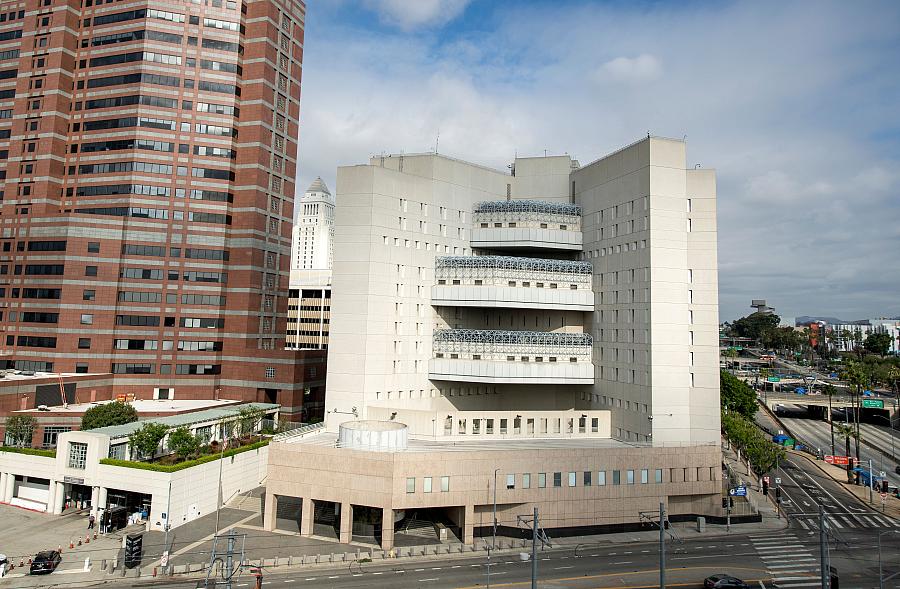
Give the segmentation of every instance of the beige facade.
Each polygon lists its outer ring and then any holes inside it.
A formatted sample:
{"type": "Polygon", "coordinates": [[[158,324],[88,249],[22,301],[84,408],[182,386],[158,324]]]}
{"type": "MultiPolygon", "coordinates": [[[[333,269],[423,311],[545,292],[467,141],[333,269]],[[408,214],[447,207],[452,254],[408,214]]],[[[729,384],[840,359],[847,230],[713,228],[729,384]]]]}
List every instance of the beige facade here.
{"type": "Polygon", "coordinates": [[[508,173],[434,154],[375,157],[368,164],[338,169],[326,421],[322,430],[272,446],[267,527],[275,527],[281,498],[282,518],[302,517],[307,500],[390,509],[391,520],[408,516],[406,510],[440,509],[458,526],[466,540],[484,502],[477,490],[494,488],[479,465],[517,476],[562,473],[562,484],[543,496],[536,486],[497,496],[503,525],[515,525],[513,513],[526,514],[537,504],[549,528],[569,531],[632,524],[663,500],[675,514],[714,512],[720,490],[715,199],[715,175],[709,170],[686,170],[684,142],[649,137],[583,167],[568,156],[516,159],[508,173]],[[327,461],[318,455],[345,423],[359,421],[404,424],[409,445],[386,452],[330,447],[327,461]],[[649,473],[651,483],[588,485],[583,472],[649,473]],[[405,492],[406,478],[424,481],[430,475],[432,493],[405,492]],[[450,477],[449,492],[433,492],[444,477],[450,477]],[[351,491],[368,488],[368,504],[351,491]]]}

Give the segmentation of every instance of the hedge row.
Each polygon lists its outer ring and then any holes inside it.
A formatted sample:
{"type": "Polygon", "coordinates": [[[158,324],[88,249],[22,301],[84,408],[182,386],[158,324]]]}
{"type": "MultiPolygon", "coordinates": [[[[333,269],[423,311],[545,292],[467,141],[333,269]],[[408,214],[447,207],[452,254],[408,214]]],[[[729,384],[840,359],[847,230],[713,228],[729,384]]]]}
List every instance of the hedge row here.
{"type": "Polygon", "coordinates": [[[206,455],[195,459],[186,461],[171,465],[166,465],[147,462],[120,460],[107,458],[100,461],[101,464],[159,472],[165,472],[170,473],[175,472],[217,460],[222,456],[227,457],[263,447],[269,444],[269,438],[261,441],[238,448],[227,450],[222,454],[218,453],[206,455]]]}
{"type": "Polygon", "coordinates": [[[28,448],[5,446],[0,446],[0,451],[7,452],[31,455],[55,458],[56,456],[56,450],[50,449],[42,449],[28,448]]]}

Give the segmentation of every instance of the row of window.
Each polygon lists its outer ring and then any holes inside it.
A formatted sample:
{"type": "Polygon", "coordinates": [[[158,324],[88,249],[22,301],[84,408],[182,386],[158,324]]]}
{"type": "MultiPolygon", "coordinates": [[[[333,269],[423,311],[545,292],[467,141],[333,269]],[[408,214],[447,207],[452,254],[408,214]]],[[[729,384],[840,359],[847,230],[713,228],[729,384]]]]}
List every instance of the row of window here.
{"type": "MultiPolygon", "coordinates": [[[[147,95],[129,95],[110,98],[86,100],[83,104],[85,110],[126,106],[135,105],[142,105],[166,108],[177,108],[177,100],[173,99],[147,95]]],[[[82,108],[82,102],[75,102],[75,110],[79,112],[82,108]]]]}
{"type": "MultiPolygon", "coordinates": [[[[143,268],[125,267],[120,272],[120,278],[143,280],[162,280],[165,278],[169,280],[178,280],[181,276],[179,270],[169,270],[165,271],[161,269],[151,268],[143,268]]],[[[183,280],[190,282],[221,283],[227,283],[227,272],[191,271],[185,271],[183,274],[183,280]]]]}
{"type": "MultiPolygon", "coordinates": [[[[80,79],[76,85],[77,89],[84,89],[86,85],[89,89],[123,85],[147,84],[174,87],[184,86],[187,90],[195,88],[203,91],[241,96],[241,88],[235,85],[201,80],[198,84],[195,79],[191,78],[182,79],[177,77],[146,73],[132,73],[105,77],[92,77],[86,81],[80,79]]],[[[18,72],[14,70],[13,78],[18,72]]]]}
{"type": "MultiPolygon", "coordinates": [[[[199,351],[203,352],[214,351],[221,351],[224,344],[220,341],[194,341],[178,340],[177,345],[177,351],[199,351]]],[[[130,339],[116,339],[114,342],[114,349],[121,350],[157,350],[160,343],[156,340],[130,339]]],[[[173,341],[164,339],[162,349],[164,351],[171,351],[175,346],[173,341]]],[[[86,347],[90,348],[90,339],[84,338],[86,343],[86,347]]],[[[80,341],[78,347],[82,347],[80,341]]]]}
{"type": "MultiPolygon", "coordinates": [[[[116,325],[129,326],[152,327],[158,327],[160,324],[160,316],[132,315],[116,315],[116,325]]],[[[179,321],[179,326],[189,328],[224,328],[224,318],[207,318],[181,317],[179,321]]],[[[163,327],[175,327],[175,317],[166,316],[163,322],[163,327]]]]}
{"type": "MultiPolygon", "coordinates": [[[[167,164],[133,161],[126,161],[122,162],[116,162],[89,164],[83,164],[78,166],[78,173],[83,175],[90,174],[121,173],[136,172],[171,175],[173,171],[173,166],[167,164]]],[[[69,173],[74,175],[74,166],[69,166],[69,173]]]]}
{"type": "MultiPolygon", "coordinates": [[[[548,483],[554,488],[562,488],[565,480],[565,487],[578,487],[578,472],[571,471],[566,473],[561,472],[545,473],[537,473],[534,481],[532,473],[512,474],[506,474],[506,490],[513,490],[517,488],[525,489],[538,488],[548,488],[548,483]],[[548,482],[548,473],[550,477],[548,482]]],[[[598,486],[607,486],[609,472],[609,484],[616,486],[623,484],[629,485],[638,484],[651,484],[650,468],[637,470],[629,469],[624,471],[625,475],[623,481],[622,470],[600,471],[582,471],[581,486],[585,487],[598,486]]],[[[433,477],[423,477],[422,484],[422,493],[434,493],[433,477]]],[[[406,477],[406,492],[411,494],[417,491],[416,477],[406,477]]],[[[652,483],[663,484],[663,469],[654,469],[652,483]]],[[[439,490],[444,493],[449,491],[449,476],[441,476],[439,490]]]]}
{"type": "Polygon", "coordinates": [[[140,29],[132,31],[98,36],[90,39],[82,39],[81,44],[82,49],[88,47],[89,45],[94,47],[146,39],[149,40],[181,45],[184,36],[175,34],[145,29],[140,29]]]}
{"type": "MultiPolygon", "coordinates": [[[[156,292],[132,291],[120,291],[117,299],[121,302],[144,303],[158,303],[162,302],[162,293],[156,292]]],[[[182,294],[180,298],[182,304],[189,305],[218,306],[224,306],[226,303],[226,296],[220,295],[182,294]]],[[[165,298],[167,304],[177,304],[178,299],[178,295],[171,293],[166,293],[165,298]]]]}
{"type": "MultiPolygon", "coordinates": [[[[168,210],[137,207],[93,207],[74,209],[74,212],[86,214],[143,218],[158,219],[168,219],[168,210]]],[[[223,214],[200,212],[189,212],[186,219],[192,222],[231,225],[233,216],[223,214]]],[[[183,211],[173,211],[173,220],[184,220],[185,216],[183,211]]]]}
{"type": "MultiPolygon", "coordinates": [[[[156,365],[151,363],[112,363],[112,373],[117,374],[154,374],[156,365]]],[[[182,375],[202,375],[221,374],[221,365],[183,364],[177,364],[175,373],[182,375]]],[[[171,364],[162,364],[160,367],[160,374],[171,374],[171,364]]]]}

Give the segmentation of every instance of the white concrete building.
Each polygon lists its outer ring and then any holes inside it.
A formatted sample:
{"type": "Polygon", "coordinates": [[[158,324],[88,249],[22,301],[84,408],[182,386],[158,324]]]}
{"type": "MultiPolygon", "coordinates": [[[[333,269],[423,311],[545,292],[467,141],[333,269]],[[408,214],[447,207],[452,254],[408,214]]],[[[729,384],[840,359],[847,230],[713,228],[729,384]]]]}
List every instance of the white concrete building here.
{"type": "MultiPolygon", "coordinates": [[[[175,527],[215,510],[217,506],[220,464],[216,454],[201,464],[171,472],[163,472],[110,463],[106,459],[129,460],[128,436],[146,421],[126,424],[83,431],[70,431],[58,434],[56,452],[21,453],[11,449],[0,450],[0,503],[56,514],[64,513],[67,497],[74,506],[90,507],[93,513],[113,507],[123,507],[134,513],[145,509],[149,512],[148,529],[161,529],[167,521],[175,527]]],[[[235,405],[146,420],[170,426],[170,432],[182,426],[205,440],[220,440],[234,435],[241,417],[240,409],[248,407],[262,410],[267,419],[277,421],[279,405],[261,404],[235,405]]],[[[222,497],[226,500],[261,485],[266,476],[268,448],[264,446],[226,456],[222,469],[222,497]]],[[[167,436],[160,444],[160,454],[166,454],[167,436]]]]}
{"type": "Polygon", "coordinates": [[[354,508],[383,510],[382,545],[392,545],[393,522],[408,516],[408,510],[441,508],[466,543],[483,525],[495,468],[507,483],[497,510],[501,525],[514,527],[517,514],[531,513],[532,504],[559,530],[628,526],[663,499],[674,516],[717,515],[721,494],[715,172],[686,168],[684,142],[649,137],[583,167],[568,156],[517,158],[509,173],[434,154],[375,157],[368,164],[339,168],[325,426],[316,432],[275,441],[270,451],[266,526],[297,519],[299,532],[308,534],[322,502],[341,515],[341,540],[349,539],[354,508]]]}
{"type": "Polygon", "coordinates": [[[319,176],[309,187],[299,201],[298,214],[292,236],[292,270],[326,270],[332,267],[333,252],[334,218],[335,200],[325,184],[319,176]]]}
{"type": "Polygon", "coordinates": [[[834,333],[834,343],[838,350],[844,352],[854,351],[857,343],[861,344],[871,333],[885,333],[891,336],[890,353],[895,354],[900,353],[900,319],[869,319],[864,323],[840,324],[829,324],[828,329],[834,333]]]}

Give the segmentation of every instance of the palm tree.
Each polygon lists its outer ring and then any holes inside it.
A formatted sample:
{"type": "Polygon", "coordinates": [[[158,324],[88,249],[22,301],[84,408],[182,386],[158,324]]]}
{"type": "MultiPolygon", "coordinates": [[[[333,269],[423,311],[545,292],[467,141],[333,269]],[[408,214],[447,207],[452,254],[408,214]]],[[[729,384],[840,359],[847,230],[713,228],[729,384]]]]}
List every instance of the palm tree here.
{"type": "Polygon", "coordinates": [[[828,400],[829,404],[828,409],[828,421],[830,425],[831,441],[831,454],[835,455],[835,438],[832,408],[832,398],[836,391],[835,387],[828,383],[823,389],[823,393],[828,396],[828,400]]]}
{"type": "Polygon", "coordinates": [[[869,380],[869,376],[863,365],[857,362],[850,361],[846,365],[844,370],[840,378],[855,388],[856,394],[855,421],[856,427],[856,459],[859,460],[859,445],[860,435],[859,420],[861,408],[861,400],[862,388],[868,384],[869,380]]]}
{"type": "Polygon", "coordinates": [[[852,425],[837,424],[838,435],[845,438],[845,450],[848,461],[847,466],[847,472],[848,480],[852,480],[852,476],[853,462],[850,455],[850,438],[853,437],[858,439],[857,435],[852,425]]]}

